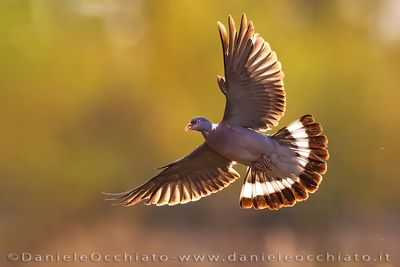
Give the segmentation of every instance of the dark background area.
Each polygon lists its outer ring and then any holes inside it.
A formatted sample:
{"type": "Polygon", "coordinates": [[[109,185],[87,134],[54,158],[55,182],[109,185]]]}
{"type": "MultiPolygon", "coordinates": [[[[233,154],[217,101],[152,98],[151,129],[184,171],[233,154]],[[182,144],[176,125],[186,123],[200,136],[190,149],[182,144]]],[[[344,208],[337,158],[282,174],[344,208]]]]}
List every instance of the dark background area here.
{"type": "MultiPolygon", "coordinates": [[[[28,1],[7,1],[0,2],[0,250],[3,261],[9,251],[28,251],[41,254],[56,252],[152,253],[173,255],[179,253],[305,253],[333,252],[350,253],[391,253],[391,264],[377,263],[372,266],[395,266],[400,248],[399,167],[400,2],[395,0],[375,1],[115,1],[108,0],[28,1]],[[321,122],[329,139],[330,161],[320,189],[305,202],[275,212],[240,209],[238,202],[242,179],[224,190],[196,202],[174,207],[149,207],[142,204],[129,208],[110,206],[101,193],[127,191],[158,172],[154,169],[185,155],[202,141],[201,134],[183,132],[184,125],[195,115],[205,115],[217,123],[222,116],[225,100],[217,87],[216,74],[223,75],[222,55],[216,21],[226,23],[227,15],[231,13],[237,22],[244,11],[257,30],[277,53],[286,76],[287,110],[278,128],[283,127],[304,114],[311,113],[321,122]]],[[[84,266],[103,266],[105,263],[80,263],[84,266]]],[[[335,263],[331,266],[352,266],[352,263],[335,263]]],[[[2,266],[16,266],[20,264],[5,261],[2,266]]],[[[215,265],[205,262],[202,266],[215,265]]]]}

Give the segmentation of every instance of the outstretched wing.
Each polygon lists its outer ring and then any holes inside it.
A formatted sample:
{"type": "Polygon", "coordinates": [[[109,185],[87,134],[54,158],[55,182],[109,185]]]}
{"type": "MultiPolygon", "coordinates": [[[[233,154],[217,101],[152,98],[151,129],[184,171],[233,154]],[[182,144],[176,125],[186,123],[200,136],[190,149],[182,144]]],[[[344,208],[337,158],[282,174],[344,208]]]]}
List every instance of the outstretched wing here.
{"type": "Polygon", "coordinates": [[[228,17],[229,27],[229,36],[223,24],[218,21],[218,26],[223,48],[225,75],[227,77],[218,77],[218,83],[221,90],[226,95],[226,105],[223,120],[233,124],[262,131],[270,129],[271,126],[276,126],[283,115],[285,110],[285,94],[283,84],[283,73],[281,68],[281,64],[277,59],[276,54],[262,37],[255,33],[252,21],[248,23],[245,15],[243,14],[239,31],[237,32],[234,22],[231,16],[228,17]]]}
{"type": "Polygon", "coordinates": [[[146,204],[154,204],[158,206],[169,204],[170,205],[183,204],[192,201],[198,200],[202,197],[207,196],[224,188],[237,179],[239,175],[232,167],[234,163],[220,155],[205,143],[203,143],[188,155],[164,167],[160,173],[142,185],[134,189],[124,193],[116,194],[111,194],[115,197],[110,200],[116,200],[120,204],[124,206],[130,206],[147,199],[146,204]]]}

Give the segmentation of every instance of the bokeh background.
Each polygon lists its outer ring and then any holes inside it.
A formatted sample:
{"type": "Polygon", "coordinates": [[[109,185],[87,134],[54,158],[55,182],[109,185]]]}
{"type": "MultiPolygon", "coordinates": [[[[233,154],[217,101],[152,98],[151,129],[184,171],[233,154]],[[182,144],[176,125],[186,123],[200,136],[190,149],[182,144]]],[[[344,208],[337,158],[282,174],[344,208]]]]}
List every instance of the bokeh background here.
{"type": "MultiPolygon", "coordinates": [[[[300,253],[338,252],[344,253],[391,253],[391,263],[372,262],[371,266],[396,266],[400,249],[399,178],[400,22],[400,0],[369,1],[356,0],[322,1],[165,1],[69,0],[65,1],[27,0],[1,0],[0,5],[0,246],[2,266],[30,265],[6,261],[6,254],[12,251],[27,251],[40,254],[77,252],[178,254],[183,253],[300,253]],[[242,210],[238,203],[241,180],[219,193],[190,204],[172,207],[151,207],[140,204],[132,208],[111,207],[100,192],[120,192],[136,186],[158,172],[154,169],[189,153],[203,138],[197,133],[184,133],[183,128],[193,115],[204,115],[217,122],[223,115],[224,98],[217,88],[216,75],[224,73],[216,20],[225,22],[229,13],[238,21],[243,11],[254,21],[256,29],[273,47],[284,67],[287,98],[287,111],[279,126],[284,126],[304,114],[311,113],[322,123],[328,136],[331,158],[321,188],[305,202],[274,212],[268,211],[242,210]]],[[[77,263],[73,266],[103,266],[107,263],[77,263]]],[[[330,266],[352,266],[361,264],[336,262],[330,266]]],[[[174,261],[163,266],[179,265],[174,261]]],[[[278,264],[290,267],[294,263],[278,264]]],[[[215,265],[204,261],[203,266],[215,265]]],[[[192,266],[193,262],[180,265],[192,266]]]]}

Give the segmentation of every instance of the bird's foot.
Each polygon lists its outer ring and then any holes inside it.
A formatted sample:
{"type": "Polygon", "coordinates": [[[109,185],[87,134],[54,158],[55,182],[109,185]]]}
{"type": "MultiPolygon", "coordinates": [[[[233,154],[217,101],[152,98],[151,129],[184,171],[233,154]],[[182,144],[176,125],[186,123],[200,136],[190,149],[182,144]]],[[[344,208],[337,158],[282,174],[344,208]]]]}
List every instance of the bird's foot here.
{"type": "Polygon", "coordinates": [[[252,162],[253,167],[260,170],[271,170],[271,158],[264,154],[257,160],[252,162]]]}

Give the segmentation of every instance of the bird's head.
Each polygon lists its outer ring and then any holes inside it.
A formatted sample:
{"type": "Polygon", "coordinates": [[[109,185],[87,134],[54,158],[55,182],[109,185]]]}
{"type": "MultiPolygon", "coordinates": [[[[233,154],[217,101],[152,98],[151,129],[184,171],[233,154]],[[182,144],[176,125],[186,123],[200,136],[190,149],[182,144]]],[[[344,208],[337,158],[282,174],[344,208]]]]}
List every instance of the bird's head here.
{"type": "Polygon", "coordinates": [[[194,130],[201,132],[208,132],[212,130],[213,126],[212,122],[207,119],[208,118],[202,117],[194,117],[194,119],[193,117],[187,126],[186,124],[185,131],[194,130]]]}

